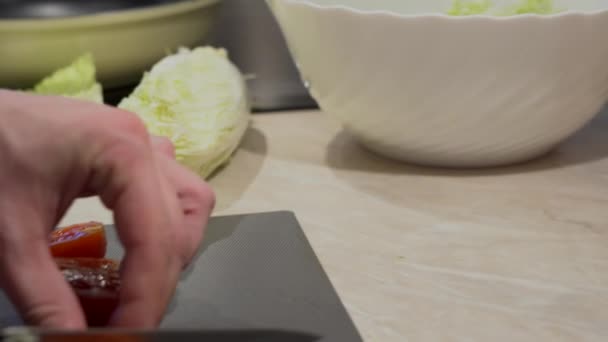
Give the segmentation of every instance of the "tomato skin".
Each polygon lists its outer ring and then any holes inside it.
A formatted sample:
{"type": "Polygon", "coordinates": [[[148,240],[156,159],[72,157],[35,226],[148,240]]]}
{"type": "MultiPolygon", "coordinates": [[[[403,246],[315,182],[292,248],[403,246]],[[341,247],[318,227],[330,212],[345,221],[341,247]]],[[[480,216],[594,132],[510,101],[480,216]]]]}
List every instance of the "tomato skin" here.
{"type": "Polygon", "coordinates": [[[106,326],[118,304],[120,289],[120,283],[119,264],[115,260],[100,258],[55,258],[56,263],[77,296],[86,318],[88,325],[92,327],[106,326]]]}
{"type": "Polygon", "coordinates": [[[50,236],[50,249],[51,253],[54,257],[69,258],[87,257],[88,258],[101,258],[105,257],[107,246],[107,242],[105,234],[105,229],[102,223],[96,222],[87,222],[73,225],[57,229],[52,232],[50,236]]]}

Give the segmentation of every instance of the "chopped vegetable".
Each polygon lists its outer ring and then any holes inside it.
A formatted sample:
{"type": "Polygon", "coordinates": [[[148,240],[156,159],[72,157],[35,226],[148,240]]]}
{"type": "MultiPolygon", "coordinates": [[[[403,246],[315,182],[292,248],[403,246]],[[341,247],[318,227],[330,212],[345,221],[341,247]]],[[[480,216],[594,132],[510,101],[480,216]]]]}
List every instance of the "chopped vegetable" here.
{"type": "Polygon", "coordinates": [[[514,4],[501,9],[497,9],[493,10],[493,3],[489,0],[472,0],[468,1],[464,0],[454,0],[451,7],[447,12],[448,15],[457,16],[462,16],[488,14],[500,16],[509,16],[525,14],[550,14],[559,12],[554,7],[553,0],[519,0],[514,4]]]}
{"type": "Polygon", "coordinates": [[[99,103],[103,103],[103,95],[102,86],[96,81],[96,70],[93,57],[89,52],[79,57],[69,65],[57,70],[45,78],[35,85],[32,91],[35,93],[45,95],[56,95],[88,100],[99,103]]]}
{"type": "Polygon", "coordinates": [[[94,222],[77,224],[57,229],[51,233],[50,242],[50,246],[51,254],[55,257],[62,257],[66,258],[73,257],[79,257],[102,258],[105,256],[107,243],[105,235],[105,230],[102,223],[94,222]]]}
{"type": "Polygon", "coordinates": [[[65,279],[70,285],[77,297],[84,312],[88,325],[92,327],[106,326],[118,304],[121,284],[119,270],[119,264],[115,261],[110,259],[94,258],[55,258],[58,267],[65,279]]]}
{"type": "Polygon", "coordinates": [[[508,7],[504,15],[532,14],[551,14],[557,12],[554,8],[552,0],[522,0],[513,6],[508,7]]]}
{"type": "Polygon", "coordinates": [[[488,0],[480,0],[470,1],[458,0],[454,0],[451,9],[447,10],[449,15],[458,16],[474,15],[479,14],[484,14],[489,10],[491,6],[491,2],[488,0]]]}
{"type": "Polygon", "coordinates": [[[229,161],[232,154],[238,146],[248,126],[250,113],[246,96],[246,88],[242,74],[228,59],[225,50],[208,47],[200,47],[193,50],[182,48],[175,54],[166,57],[153,66],[133,92],[119,104],[120,108],[136,113],[144,122],[151,134],[168,137],[175,146],[177,161],[202,177],[207,178],[218,168],[229,161]]]}

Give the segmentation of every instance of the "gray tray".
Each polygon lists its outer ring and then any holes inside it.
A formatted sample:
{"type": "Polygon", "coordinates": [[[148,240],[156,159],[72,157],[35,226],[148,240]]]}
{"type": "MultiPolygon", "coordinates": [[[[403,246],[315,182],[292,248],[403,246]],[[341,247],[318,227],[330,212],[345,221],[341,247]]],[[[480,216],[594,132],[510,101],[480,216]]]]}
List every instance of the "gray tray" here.
{"type": "MultiPolygon", "coordinates": [[[[174,300],[160,328],[209,329],[274,329],[306,332],[320,337],[317,341],[362,341],[359,334],[305,236],[295,216],[289,211],[246,215],[215,217],[210,222],[205,239],[205,243],[192,267],[185,271],[174,300]]],[[[0,292],[0,328],[21,323],[7,299],[0,292]]],[[[112,227],[107,228],[109,242],[108,253],[110,257],[120,258],[123,252],[112,227]]]]}

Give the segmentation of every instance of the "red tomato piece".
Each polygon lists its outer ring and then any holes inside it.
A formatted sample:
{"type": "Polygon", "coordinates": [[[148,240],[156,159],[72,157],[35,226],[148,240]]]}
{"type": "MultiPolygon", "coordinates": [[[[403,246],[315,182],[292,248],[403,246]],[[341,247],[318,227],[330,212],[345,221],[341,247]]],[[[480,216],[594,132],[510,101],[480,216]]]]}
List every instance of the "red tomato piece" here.
{"type": "Polygon", "coordinates": [[[89,222],[69,226],[57,229],[52,232],[50,238],[50,247],[51,253],[54,257],[69,258],[87,257],[90,258],[101,258],[105,257],[107,245],[104,227],[102,223],[96,222],[89,222]]]}
{"type": "Polygon", "coordinates": [[[67,281],[73,289],[79,300],[86,317],[88,325],[93,327],[106,326],[111,316],[118,304],[121,281],[120,282],[119,265],[115,260],[100,258],[55,258],[56,263],[67,281]]]}

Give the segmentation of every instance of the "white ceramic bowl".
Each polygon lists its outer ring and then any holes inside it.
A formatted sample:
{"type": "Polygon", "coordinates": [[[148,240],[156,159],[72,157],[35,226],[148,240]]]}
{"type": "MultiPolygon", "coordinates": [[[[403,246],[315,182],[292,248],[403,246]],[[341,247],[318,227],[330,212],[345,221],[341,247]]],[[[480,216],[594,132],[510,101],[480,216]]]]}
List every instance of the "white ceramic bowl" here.
{"type": "Polygon", "coordinates": [[[269,0],[270,5],[284,34],[291,52],[311,93],[325,112],[338,118],[347,130],[371,150],[396,159],[435,166],[462,167],[496,166],[524,161],[548,152],[591,120],[608,99],[608,20],[607,1],[587,0],[555,1],[557,7],[570,9],[565,12],[545,16],[529,14],[509,17],[476,16],[468,17],[453,17],[442,14],[450,7],[451,1],[442,0],[269,0]]]}

